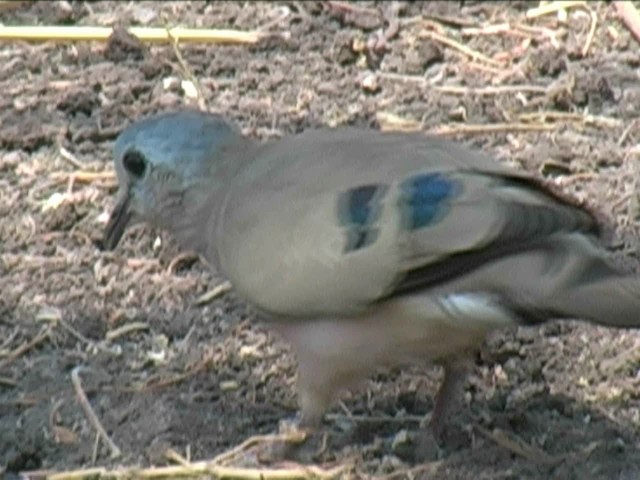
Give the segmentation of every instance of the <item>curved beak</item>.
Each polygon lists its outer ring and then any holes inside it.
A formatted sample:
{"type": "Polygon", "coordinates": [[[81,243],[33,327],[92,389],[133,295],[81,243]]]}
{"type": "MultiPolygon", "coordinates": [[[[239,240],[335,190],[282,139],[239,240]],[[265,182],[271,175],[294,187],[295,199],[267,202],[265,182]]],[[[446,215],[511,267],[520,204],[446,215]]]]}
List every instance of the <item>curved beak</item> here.
{"type": "Polygon", "coordinates": [[[102,244],[102,248],[106,250],[112,250],[116,247],[124,233],[129,222],[132,216],[129,206],[130,206],[130,195],[128,189],[123,189],[118,193],[118,197],[114,208],[105,229],[102,244]]]}

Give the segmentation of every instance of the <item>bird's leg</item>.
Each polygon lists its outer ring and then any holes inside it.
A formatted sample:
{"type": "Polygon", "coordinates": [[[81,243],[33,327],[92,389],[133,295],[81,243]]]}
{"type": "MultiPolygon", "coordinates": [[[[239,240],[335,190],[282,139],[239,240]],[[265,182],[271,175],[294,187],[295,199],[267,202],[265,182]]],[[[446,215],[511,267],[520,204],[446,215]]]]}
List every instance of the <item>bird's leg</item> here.
{"type": "Polygon", "coordinates": [[[416,439],[415,459],[421,461],[429,461],[436,460],[441,454],[441,447],[445,430],[446,430],[448,418],[459,399],[469,365],[468,357],[447,359],[443,364],[444,368],[444,378],[436,396],[434,407],[432,411],[428,427],[421,430],[416,439]]]}
{"type": "Polygon", "coordinates": [[[326,450],[328,435],[322,428],[323,415],[330,406],[337,392],[336,383],[332,377],[321,373],[330,373],[329,370],[318,369],[316,365],[308,365],[303,361],[299,363],[298,372],[297,390],[300,409],[297,421],[291,422],[280,422],[280,433],[291,434],[291,440],[286,440],[273,445],[269,454],[269,461],[284,460],[293,460],[305,463],[314,461],[318,457],[326,450]]]}
{"type": "Polygon", "coordinates": [[[443,365],[444,367],[444,378],[436,396],[435,404],[431,414],[431,418],[429,424],[431,431],[438,442],[442,441],[442,436],[449,416],[460,397],[466,376],[470,367],[470,361],[469,357],[465,356],[446,360],[443,365]]]}
{"type": "Polygon", "coordinates": [[[311,385],[299,378],[298,385],[298,393],[300,409],[299,428],[308,431],[313,431],[318,429],[321,425],[324,413],[329,408],[334,396],[330,384],[324,386],[320,385],[311,385]]]}

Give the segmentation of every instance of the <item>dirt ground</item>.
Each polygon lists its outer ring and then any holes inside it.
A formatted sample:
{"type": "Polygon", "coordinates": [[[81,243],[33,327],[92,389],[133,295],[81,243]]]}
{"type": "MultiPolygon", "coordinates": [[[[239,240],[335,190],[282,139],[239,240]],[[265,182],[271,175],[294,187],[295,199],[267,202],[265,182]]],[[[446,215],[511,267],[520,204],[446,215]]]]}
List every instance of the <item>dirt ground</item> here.
{"type": "MultiPolygon", "coordinates": [[[[134,228],[115,252],[103,253],[97,247],[115,192],[110,149],[115,136],[127,123],[154,112],[198,105],[184,79],[196,85],[207,108],[234,118],[248,135],[264,138],[292,134],[314,126],[360,125],[370,128],[416,128],[448,136],[494,154],[499,160],[535,173],[596,210],[614,227],[607,243],[616,261],[629,270],[639,270],[635,180],[640,141],[640,47],[619,19],[614,6],[599,2],[550,14],[526,16],[539,2],[309,3],[85,2],[18,3],[0,11],[0,23],[7,25],[127,25],[210,27],[269,33],[256,45],[191,44],[144,46],[120,34],[110,42],[2,43],[0,47],[0,473],[18,479],[20,472],[64,471],[92,467],[170,465],[167,449],[194,460],[211,459],[255,435],[276,432],[280,420],[296,414],[295,364],[285,345],[262,326],[232,291],[206,303],[197,299],[223,281],[195,256],[181,253],[168,235],[142,226],[134,228]],[[72,379],[77,374],[91,406],[122,455],[114,459],[106,442],[100,442],[79,403],[72,379]]],[[[459,433],[427,462],[416,460],[410,448],[421,418],[430,411],[441,373],[436,367],[416,367],[380,372],[360,391],[349,394],[327,415],[326,430],[349,439],[317,456],[318,466],[345,466],[343,477],[482,479],[550,478],[630,480],[640,478],[640,333],[616,331],[575,322],[554,322],[539,327],[500,332],[488,340],[466,385],[464,404],[452,422],[459,433]]],[[[232,465],[260,466],[258,447],[243,451],[232,465]]]]}

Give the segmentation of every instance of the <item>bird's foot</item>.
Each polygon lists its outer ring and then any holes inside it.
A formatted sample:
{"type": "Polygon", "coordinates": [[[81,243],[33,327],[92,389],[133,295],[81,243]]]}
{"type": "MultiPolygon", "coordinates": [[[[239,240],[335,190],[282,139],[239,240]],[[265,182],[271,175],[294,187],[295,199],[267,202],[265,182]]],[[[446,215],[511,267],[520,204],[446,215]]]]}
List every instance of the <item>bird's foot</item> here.
{"type": "Polygon", "coordinates": [[[301,425],[299,421],[288,419],[280,422],[278,434],[274,440],[269,446],[261,457],[260,460],[266,463],[294,462],[307,464],[319,461],[328,449],[328,445],[329,433],[320,428],[311,428],[301,425]]]}
{"type": "Polygon", "coordinates": [[[445,458],[450,452],[469,447],[469,435],[457,425],[448,424],[435,430],[429,425],[421,425],[417,430],[402,429],[387,439],[386,446],[393,454],[402,460],[414,464],[418,463],[433,462],[445,458]]]}

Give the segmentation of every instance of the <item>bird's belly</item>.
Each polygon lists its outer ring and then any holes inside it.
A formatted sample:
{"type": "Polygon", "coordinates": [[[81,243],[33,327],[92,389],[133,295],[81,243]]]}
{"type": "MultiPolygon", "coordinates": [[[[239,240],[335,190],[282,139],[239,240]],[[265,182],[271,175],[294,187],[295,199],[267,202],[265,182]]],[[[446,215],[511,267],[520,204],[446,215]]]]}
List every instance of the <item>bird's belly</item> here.
{"type": "Polygon", "coordinates": [[[461,353],[479,346],[489,331],[501,326],[513,324],[514,320],[510,313],[483,295],[469,294],[431,297],[426,295],[401,297],[385,302],[358,316],[346,318],[291,320],[275,323],[276,328],[292,346],[300,362],[307,364],[316,364],[339,370],[370,371],[380,366],[394,365],[423,360],[432,361],[461,353]]]}

